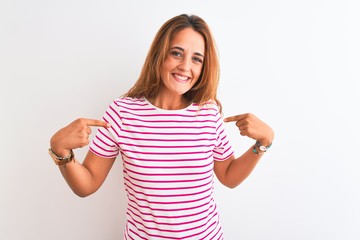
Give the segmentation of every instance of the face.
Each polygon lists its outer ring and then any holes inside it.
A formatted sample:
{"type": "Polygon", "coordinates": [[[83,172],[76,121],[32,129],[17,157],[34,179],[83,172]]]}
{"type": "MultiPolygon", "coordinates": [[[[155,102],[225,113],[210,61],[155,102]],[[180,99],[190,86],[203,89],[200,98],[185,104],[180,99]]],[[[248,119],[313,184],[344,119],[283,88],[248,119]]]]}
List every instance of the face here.
{"type": "Polygon", "coordinates": [[[162,67],[161,72],[162,85],[159,94],[169,95],[171,97],[177,97],[181,96],[193,87],[197,81],[201,73],[204,59],[205,49],[205,44],[202,35],[190,28],[186,28],[175,34],[170,44],[170,49],[167,57],[162,67]]]}

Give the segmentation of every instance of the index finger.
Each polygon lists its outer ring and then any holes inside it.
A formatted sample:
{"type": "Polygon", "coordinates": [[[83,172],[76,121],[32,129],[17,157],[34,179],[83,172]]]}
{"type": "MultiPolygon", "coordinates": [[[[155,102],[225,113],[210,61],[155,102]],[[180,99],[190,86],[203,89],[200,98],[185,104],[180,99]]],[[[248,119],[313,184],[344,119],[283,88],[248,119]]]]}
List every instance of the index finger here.
{"type": "Polygon", "coordinates": [[[228,117],[224,119],[224,122],[232,122],[240,120],[244,118],[246,114],[238,114],[240,115],[236,115],[228,117]]]}
{"type": "Polygon", "coordinates": [[[89,126],[100,127],[104,127],[108,128],[112,126],[108,123],[107,122],[95,119],[86,119],[86,125],[89,126]]]}

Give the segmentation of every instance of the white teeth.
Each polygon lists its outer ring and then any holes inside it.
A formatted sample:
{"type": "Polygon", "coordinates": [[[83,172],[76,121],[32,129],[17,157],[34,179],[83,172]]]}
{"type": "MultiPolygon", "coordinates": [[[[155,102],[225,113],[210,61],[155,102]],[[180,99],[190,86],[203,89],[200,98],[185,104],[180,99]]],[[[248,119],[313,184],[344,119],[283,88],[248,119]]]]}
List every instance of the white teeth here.
{"type": "Polygon", "coordinates": [[[189,78],[188,77],[184,76],[182,76],[175,74],[175,77],[179,79],[180,80],[185,81],[189,78]]]}

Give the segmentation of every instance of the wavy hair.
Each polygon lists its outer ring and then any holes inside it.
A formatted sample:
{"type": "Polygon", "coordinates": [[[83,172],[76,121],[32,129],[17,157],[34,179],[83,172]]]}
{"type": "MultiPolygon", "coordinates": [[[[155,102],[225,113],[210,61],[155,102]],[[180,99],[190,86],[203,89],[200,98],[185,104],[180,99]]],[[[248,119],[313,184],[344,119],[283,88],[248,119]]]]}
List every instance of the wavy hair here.
{"type": "Polygon", "coordinates": [[[203,36],[205,44],[205,52],[202,70],[198,80],[192,88],[183,95],[186,100],[201,105],[211,100],[216,102],[221,112],[222,110],[221,104],[217,97],[217,91],[220,74],[220,69],[217,50],[213,36],[206,22],[201,18],[195,15],[181,14],[170,19],[163,24],[157,33],[152,43],[146,58],[139,77],[134,86],[123,96],[127,97],[140,98],[140,97],[151,98],[155,97],[158,93],[162,82],[160,72],[161,74],[161,68],[166,59],[169,54],[170,48],[170,42],[176,33],[186,28],[191,28],[203,36]]]}

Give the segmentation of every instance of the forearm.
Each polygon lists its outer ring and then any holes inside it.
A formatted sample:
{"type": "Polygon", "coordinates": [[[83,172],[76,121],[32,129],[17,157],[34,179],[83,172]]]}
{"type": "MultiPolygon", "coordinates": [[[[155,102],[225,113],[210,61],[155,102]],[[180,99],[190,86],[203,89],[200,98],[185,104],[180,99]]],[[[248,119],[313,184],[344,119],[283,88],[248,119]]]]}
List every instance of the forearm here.
{"type": "Polygon", "coordinates": [[[94,183],[93,177],[90,171],[83,165],[77,161],[76,160],[71,162],[70,162],[64,166],[59,166],[60,171],[65,180],[69,186],[75,194],[81,197],[85,197],[93,193],[97,190],[97,188],[94,183]]]}
{"type": "Polygon", "coordinates": [[[237,158],[232,161],[229,166],[225,175],[224,184],[225,185],[231,188],[235,188],[237,186],[247,178],[251,173],[261,158],[263,154],[257,154],[253,152],[253,146],[247,150],[244,154],[237,158]]]}
{"type": "Polygon", "coordinates": [[[263,122],[254,115],[249,113],[234,116],[224,119],[225,122],[236,122],[236,126],[239,128],[241,136],[246,136],[256,141],[256,144],[250,148],[240,157],[235,159],[233,156],[230,158],[223,164],[217,164],[221,166],[216,167],[216,171],[223,184],[231,188],[234,188],[247,178],[253,170],[262,156],[271,145],[273,141],[274,137],[274,132],[267,124],[263,122]],[[255,152],[253,151],[255,148],[255,152]]]}
{"type": "Polygon", "coordinates": [[[96,155],[89,151],[82,163],[77,162],[76,160],[72,161],[73,157],[71,149],[81,148],[89,144],[89,136],[92,131],[90,127],[92,126],[109,128],[110,126],[107,122],[91,119],[79,118],[57,132],[51,137],[50,142],[51,154],[54,160],[59,166],[61,173],[73,192],[79,196],[84,197],[94,193],[101,185],[104,181],[116,157],[105,159],[96,155]]]}
{"type": "MultiPolygon", "coordinates": [[[[69,186],[75,194],[81,197],[85,197],[89,195],[95,191],[92,183],[93,181],[91,172],[85,166],[81,164],[77,161],[75,156],[73,156],[73,160],[69,162],[64,165],[59,165],[59,169],[62,175],[69,186]]],[[[56,143],[52,137],[50,144],[52,151],[58,156],[64,157],[65,156],[69,156],[70,150],[63,147],[64,146],[56,143]]]]}

